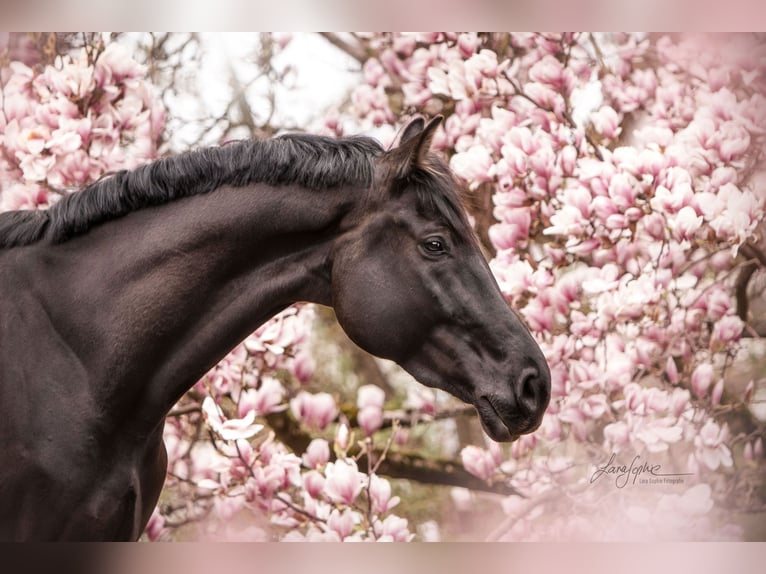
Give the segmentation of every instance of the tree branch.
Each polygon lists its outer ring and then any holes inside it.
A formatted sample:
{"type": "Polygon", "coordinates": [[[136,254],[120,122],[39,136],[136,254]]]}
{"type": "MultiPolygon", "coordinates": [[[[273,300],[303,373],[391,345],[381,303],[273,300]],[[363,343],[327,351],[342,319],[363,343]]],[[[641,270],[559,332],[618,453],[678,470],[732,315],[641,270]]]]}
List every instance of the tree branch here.
{"type": "Polygon", "coordinates": [[[186,406],[174,408],[167,415],[167,417],[177,417],[193,413],[201,412],[201,407],[196,404],[192,404],[186,406]]]}
{"type": "Polygon", "coordinates": [[[766,268],[766,255],[757,247],[750,242],[746,242],[741,246],[740,251],[744,255],[750,260],[754,260],[758,262],[760,266],[766,268]]]}
{"type": "MultiPolygon", "coordinates": [[[[517,490],[508,484],[502,483],[489,484],[466,471],[459,462],[453,460],[437,459],[430,459],[419,455],[396,452],[389,452],[378,466],[378,472],[391,478],[407,479],[427,484],[468,488],[477,491],[506,495],[516,494],[522,496],[517,490]]],[[[373,457],[379,456],[380,452],[377,448],[373,453],[373,457]]],[[[360,461],[366,460],[365,456],[360,461]]]]}
{"type": "Polygon", "coordinates": [[[747,322],[749,306],[749,300],[747,292],[748,285],[750,280],[757,268],[757,264],[753,259],[744,264],[735,282],[735,290],[737,314],[743,322],[747,322]]]}
{"type": "Polygon", "coordinates": [[[336,34],[334,33],[320,32],[319,35],[326,39],[330,43],[344,52],[356,60],[361,64],[364,64],[369,58],[369,57],[366,51],[362,46],[356,45],[356,46],[346,41],[336,34]]]}
{"type": "MultiPolygon", "coordinates": [[[[388,451],[382,459],[383,449],[374,449],[372,453],[372,466],[378,465],[378,472],[390,478],[408,479],[427,484],[462,487],[477,491],[506,495],[516,494],[521,495],[515,488],[505,483],[490,484],[470,474],[464,469],[459,461],[446,459],[427,458],[422,455],[388,451]]],[[[301,430],[299,426],[286,412],[269,414],[266,418],[267,422],[276,435],[277,439],[292,449],[295,454],[299,456],[307,449],[312,437],[301,430]]],[[[362,455],[357,462],[361,468],[366,468],[368,463],[367,455],[362,455]]],[[[351,451],[349,454],[353,456],[360,453],[351,451]]]]}

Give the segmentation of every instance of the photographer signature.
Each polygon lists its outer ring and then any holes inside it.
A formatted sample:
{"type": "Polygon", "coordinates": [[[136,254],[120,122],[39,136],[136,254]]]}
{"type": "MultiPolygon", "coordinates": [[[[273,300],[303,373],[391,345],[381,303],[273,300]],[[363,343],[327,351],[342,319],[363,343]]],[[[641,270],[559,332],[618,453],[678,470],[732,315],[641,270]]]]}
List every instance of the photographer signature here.
{"type": "Polygon", "coordinates": [[[662,473],[661,464],[652,464],[647,461],[642,461],[640,455],[636,455],[629,465],[616,463],[616,453],[612,453],[608,462],[602,466],[597,467],[590,480],[591,485],[604,476],[613,477],[616,488],[623,488],[629,484],[635,485],[639,480],[639,484],[677,484],[683,482],[682,476],[689,476],[694,473],[662,473]]]}

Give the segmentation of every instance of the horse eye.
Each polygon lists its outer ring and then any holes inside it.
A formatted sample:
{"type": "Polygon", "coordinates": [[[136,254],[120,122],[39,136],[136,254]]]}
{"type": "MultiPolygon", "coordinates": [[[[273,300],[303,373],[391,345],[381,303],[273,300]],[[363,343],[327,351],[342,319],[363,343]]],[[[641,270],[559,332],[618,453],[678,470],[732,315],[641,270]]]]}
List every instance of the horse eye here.
{"type": "Polygon", "coordinates": [[[425,250],[430,253],[435,254],[444,253],[445,249],[444,243],[442,239],[437,237],[432,237],[425,240],[424,245],[425,250]]]}

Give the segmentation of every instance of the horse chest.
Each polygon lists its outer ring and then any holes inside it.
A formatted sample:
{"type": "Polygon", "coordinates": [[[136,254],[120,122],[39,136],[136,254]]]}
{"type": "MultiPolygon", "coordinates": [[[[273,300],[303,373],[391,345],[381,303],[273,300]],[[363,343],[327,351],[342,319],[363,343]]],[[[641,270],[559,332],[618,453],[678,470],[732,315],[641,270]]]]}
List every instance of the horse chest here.
{"type": "Polygon", "coordinates": [[[140,536],[156,503],[164,481],[166,464],[164,446],[156,436],[144,444],[119,441],[111,445],[96,440],[77,441],[64,432],[55,435],[38,435],[37,440],[20,438],[0,455],[0,540],[135,540],[140,536]]]}

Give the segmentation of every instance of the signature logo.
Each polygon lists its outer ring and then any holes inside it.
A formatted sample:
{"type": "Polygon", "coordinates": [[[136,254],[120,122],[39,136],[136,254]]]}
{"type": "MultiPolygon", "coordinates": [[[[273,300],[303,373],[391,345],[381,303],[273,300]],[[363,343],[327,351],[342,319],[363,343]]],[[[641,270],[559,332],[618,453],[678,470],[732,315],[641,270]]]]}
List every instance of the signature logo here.
{"type": "Polygon", "coordinates": [[[642,460],[640,454],[634,457],[629,465],[619,464],[616,460],[616,453],[612,453],[608,462],[602,466],[597,467],[590,480],[591,485],[603,477],[613,478],[616,488],[623,488],[629,484],[634,485],[638,483],[642,485],[663,484],[682,484],[685,476],[690,476],[694,473],[662,473],[661,464],[653,464],[642,460]]]}

